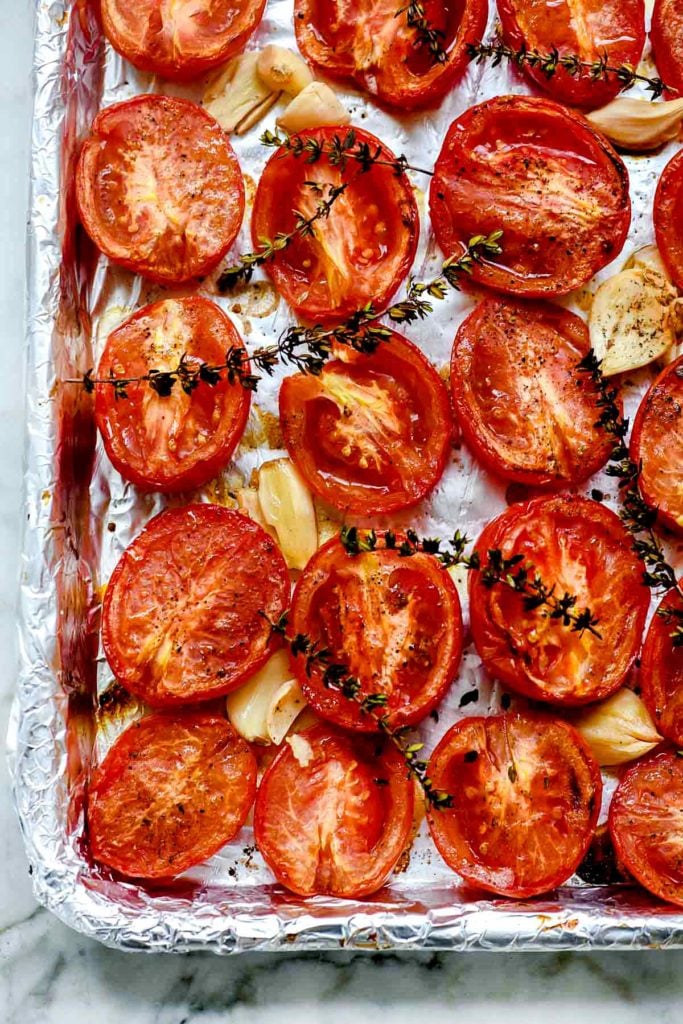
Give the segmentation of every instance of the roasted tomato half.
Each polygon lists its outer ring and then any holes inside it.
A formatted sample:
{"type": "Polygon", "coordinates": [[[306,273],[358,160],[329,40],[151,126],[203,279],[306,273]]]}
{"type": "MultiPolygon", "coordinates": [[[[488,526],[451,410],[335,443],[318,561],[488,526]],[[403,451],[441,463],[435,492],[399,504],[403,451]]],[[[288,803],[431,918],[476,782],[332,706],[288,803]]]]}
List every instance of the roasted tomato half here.
{"type": "Polygon", "coordinates": [[[667,612],[683,617],[683,594],[680,589],[673,589],[665,595],[651,621],[641,655],[640,684],[643,699],[655,721],[659,732],[679,746],[683,746],[683,647],[674,644],[672,636],[679,622],[674,618],[667,618],[667,612]]]}
{"type": "Polygon", "coordinates": [[[408,843],[413,818],[414,790],[402,757],[396,749],[373,738],[345,734],[326,726],[317,726],[285,742],[264,776],[257,794],[254,823],[255,844],[279,882],[298,895],[328,895],[347,898],[365,897],[382,887],[408,843]]]}
{"type": "Polygon", "coordinates": [[[683,356],[665,369],[653,383],[643,399],[634,420],[631,442],[631,456],[640,467],[639,485],[642,496],[648,504],[657,509],[660,521],[677,532],[683,532],[683,356]]]}
{"type": "Polygon", "coordinates": [[[153,706],[168,706],[207,700],[231,692],[259,668],[273,652],[270,626],[265,616],[274,622],[288,606],[290,587],[287,565],[271,537],[249,517],[216,505],[202,504],[166,511],[155,517],[124,552],[107,586],[103,606],[102,639],[106,657],[119,683],[153,706]]]}
{"type": "MultiPolygon", "coordinates": [[[[345,188],[334,201],[327,216],[317,219],[308,233],[300,234],[264,266],[280,293],[299,316],[318,321],[341,320],[370,303],[378,310],[383,308],[406,276],[414,258],[419,230],[418,212],[411,185],[405,175],[396,175],[392,167],[377,163],[366,171],[353,159],[333,166],[326,157],[312,164],[281,147],[269,160],[260,179],[255,199],[252,220],[253,244],[295,231],[298,216],[311,219],[320,203],[330,199],[330,189],[345,188]]],[[[303,131],[296,136],[304,143],[313,138],[328,148],[335,138],[343,142],[349,130],[343,126],[303,131]]],[[[355,128],[355,144],[367,144],[373,156],[379,149],[381,160],[394,161],[395,157],[374,135],[355,128]]]]}
{"type": "Polygon", "coordinates": [[[101,0],[101,12],[104,31],[114,48],[136,67],[170,80],[182,81],[196,78],[240,52],[262,18],[265,0],[155,0],[101,0]]]}
{"type": "MultiPolygon", "coordinates": [[[[463,630],[459,598],[453,581],[433,556],[421,553],[408,557],[384,548],[382,537],[378,549],[351,556],[336,537],[325,544],[310,560],[296,585],[291,612],[292,631],[313,637],[331,652],[331,661],[344,663],[361,684],[361,696],[382,693],[389,699],[381,711],[395,727],[419,722],[438,704],[455,678],[462,650],[463,630]]],[[[308,672],[304,655],[293,658],[293,666],[309,703],[319,715],[346,728],[371,731],[378,728],[376,718],[325,685],[319,665],[308,672]]]]}
{"type": "Polygon", "coordinates": [[[437,161],[430,191],[430,213],[437,240],[446,257],[461,255],[470,238],[503,230],[502,253],[475,263],[471,274],[475,281],[503,292],[535,297],[564,294],[583,284],[619,254],[627,235],[631,211],[626,167],[602,135],[590,126],[582,117],[547,99],[518,96],[493,98],[464,112],[450,127],[437,161]]]}
{"type": "MultiPolygon", "coordinates": [[[[126,385],[126,400],[118,399],[111,384],[96,385],[96,421],[110,460],[123,477],[142,488],[168,492],[197,488],[213,478],[229,461],[243,433],[250,407],[250,394],[239,382],[229,383],[225,377],[213,386],[202,382],[188,394],[177,382],[170,395],[162,397],[145,381],[126,385]]],[[[188,370],[197,371],[202,364],[224,365],[229,349],[245,352],[242,340],[229,319],[217,305],[201,297],[162,300],[141,309],[109,335],[98,369],[97,378],[138,378],[155,370],[161,373],[176,369],[182,358],[188,370]]]]}
{"type": "Polygon", "coordinates": [[[229,249],[240,228],[244,210],[244,187],[240,167],[224,131],[206,111],[190,101],[166,96],[144,95],[106,108],[94,119],[91,134],[82,148],[76,174],[76,195],[81,222],[98,248],[114,262],[161,283],[185,282],[214,268],[229,249]]]}
{"type": "Polygon", "coordinates": [[[604,698],[620,687],[639,650],[650,595],[642,582],[642,564],[632,550],[630,537],[616,514],[596,502],[578,497],[556,496],[512,505],[485,528],[476,546],[483,557],[486,552],[499,549],[504,557],[524,556],[518,567],[527,567],[531,581],[537,574],[558,600],[566,594],[576,597],[575,611],[588,608],[597,620],[598,637],[589,630],[574,630],[549,614],[548,607],[528,608],[523,595],[502,583],[487,587],[479,572],[469,575],[472,635],[487,671],[519,693],[556,704],[578,705],[604,698]]]}
{"type": "Polygon", "coordinates": [[[88,790],[87,825],[93,859],[129,877],[150,879],[169,879],[211,856],[235,836],[244,823],[256,792],[256,761],[249,748],[222,716],[206,712],[175,714],[157,713],[128,726],[93,773],[88,790]]]}
{"type": "Polygon", "coordinates": [[[508,480],[537,486],[577,484],[591,476],[606,462],[614,443],[595,426],[600,413],[596,386],[576,367],[591,347],[587,325],[573,313],[551,304],[523,302],[491,297],[480,303],[458,329],[452,353],[450,383],[455,409],[465,440],[479,461],[492,472],[508,480]]]}
{"type": "MultiPolygon", "coordinates": [[[[683,93],[683,9],[677,0],[655,0],[651,30],[651,42],[658,71],[664,82],[679,93],[683,93]]],[[[674,96],[667,96],[664,98],[677,98],[674,96]]]]}
{"type": "Polygon", "coordinates": [[[631,874],[652,894],[678,906],[683,906],[683,761],[676,752],[662,752],[633,765],[622,778],[612,800],[609,815],[610,832],[618,856],[631,874]]]}
{"type": "Polygon", "coordinates": [[[435,104],[454,87],[468,63],[466,43],[480,41],[487,25],[487,0],[426,0],[423,6],[428,25],[442,35],[439,41],[447,59],[438,61],[427,47],[419,43],[416,28],[409,25],[407,7],[397,15],[394,0],[373,0],[369,3],[354,1],[350,4],[337,0],[295,0],[295,28],[298,45],[306,58],[328,75],[355,83],[384,103],[406,111],[435,104]]]}
{"type": "Polygon", "coordinates": [[[285,378],[280,389],[280,417],[287,450],[313,492],[336,507],[356,516],[391,512],[413,506],[431,492],[442,475],[449,453],[453,427],[447,390],[438,373],[415,345],[393,331],[371,356],[340,347],[318,376],[300,373],[285,378]]]}
{"type": "MultiPolygon", "coordinates": [[[[556,0],[496,0],[502,24],[504,41],[515,49],[523,48],[548,53],[556,49],[561,57],[576,55],[583,61],[592,63],[606,57],[610,66],[625,64],[638,67],[645,42],[645,8],[642,0],[556,0]]],[[[589,68],[583,68],[575,75],[560,67],[549,77],[541,68],[525,65],[524,70],[529,78],[559,102],[590,109],[605,105],[621,91],[622,85],[613,73],[598,81],[593,77],[589,68]]]]}
{"type": "Polygon", "coordinates": [[[428,820],[434,842],[448,865],[471,884],[502,895],[523,898],[550,891],[571,877],[586,853],[595,830],[600,809],[602,785],[599,767],[577,732],[567,723],[528,714],[512,714],[464,719],[455,724],[440,741],[429,762],[428,774],[436,789],[452,795],[453,807],[430,809],[428,820]]]}
{"type": "Polygon", "coordinates": [[[678,151],[664,169],[658,183],[655,195],[653,216],[657,246],[668,271],[672,279],[679,289],[683,289],[683,151],[678,151]]]}

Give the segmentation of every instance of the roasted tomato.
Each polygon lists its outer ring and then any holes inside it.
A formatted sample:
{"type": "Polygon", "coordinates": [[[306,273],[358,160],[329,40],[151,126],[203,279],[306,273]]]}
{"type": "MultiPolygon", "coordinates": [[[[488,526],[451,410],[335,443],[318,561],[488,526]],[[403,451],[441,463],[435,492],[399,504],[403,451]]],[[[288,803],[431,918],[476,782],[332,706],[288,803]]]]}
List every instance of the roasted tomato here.
{"type": "Polygon", "coordinates": [[[105,654],[119,683],[153,706],[170,706],[214,698],[230,692],[259,668],[272,653],[271,630],[265,616],[275,621],[288,605],[290,586],[286,564],[274,541],[261,527],[246,516],[215,505],[202,504],[166,511],[155,517],[124,552],[108,583],[103,606],[102,638],[105,654]]]}
{"type": "Polygon", "coordinates": [[[88,791],[87,824],[92,855],[97,861],[125,875],[145,879],[169,879],[213,855],[240,830],[254,799],[256,787],[256,762],[252,752],[224,718],[214,713],[196,712],[177,715],[158,713],[134,723],[121,735],[92,775],[88,791]]]}
{"type": "Polygon", "coordinates": [[[594,425],[600,414],[596,386],[576,368],[591,346],[587,327],[579,317],[555,305],[489,298],[480,303],[459,328],[452,352],[450,383],[456,413],[467,444],[488,470],[512,481],[538,486],[575,484],[588,478],[606,462],[614,442],[594,425]]]}
{"type": "MultiPolygon", "coordinates": [[[[611,66],[625,64],[638,67],[645,41],[645,8],[642,0],[546,0],[496,0],[502,24],[504,41],[515,49],[537,50],[547,54],[556,48],[560,57],[576,55],[584,62],[594,62],[605,57],[611,66]]],[[[620,92],[622,85],[616,75],[609,75],[603,80],[596,80],[587,67],[572,75],[560,66],[550,78],[540,67],[524,65],[524,69],[529,78],[559,102],[591,109],[605,105],[620,92]]]]}
{"type": "Polygon", "coordinates": [[[564,294],[581,285],[620,253],[631,221],[627,169],[607,141],[580,116],[546,99],[509,95],[492,99],[469,109],[453,122],[440,152],[430,190],[430,212],[437,240],[446,257],[461,255],[471,236],[502,230],[502,255],[474,263],[472,274],[475,281],[507,293],[538,297],[564,294]]]}
{"type": "Polygon", "coordinates": [[[668,271],[672,279],[679,289],[683,288],[683,152],[679,150],[664,168],[658,183],[655,195],[653,216],[657,246],[668,271]]]}
{"type": "Polygon", "coordinates": [[[658,71],[664,82],[679,93],[683,93],[683,9],[677,0],[655,0],[651,30],[651,40],[658,71]]]}
{"type": "Polygon", "coordinates": [[[512,505],[485,528],[476,546],[481,553],[499,549],[505,558],[524,555],[521,565],[530,569],[530,580],[537,574],[559,599],[567,593],[576,597],[575,611],[588,607],[598,621],[599,638],[588,630],[576,631],[548,616],[546,608],[527,609],[523,596],[504,584],[487,587],[478,572],[470,575],[470,610],[474,642],[488,672],[521,694],[556,704],[578,705],[604,698],[620,687],[638,652],[649,602],[648,588],[641,584],[642,564],[631,549],[631,538],[616,515],[596,502],[578,497],[556,496],[512,505]]]}
{"type": "Polygon", "coordinates": [[[304,56],[326,74],[342,80],[354,82],[384,103],[407,111],[435,104],[452,88],[461,76],[468,62],[466,43],[480,41],[487,25],[487,0],[426,0],[423,6],[430,27],[443,34],[439,44],[448,57],[444,62],[437,61],[427,47],[418,45],[416,30],[408,25],[406,8],[397,16],[394,0],[372,0],[369,4],[354,2],[350,5],[339,0],[295,0],[295,26],[297,41],[304,56]]]}
{"type": "Polygon", "coordinates": [[[453,807],[430,809],[428,820],[433,839],[447,864],[471,884],[502,895],[523,898],[551,891],[572,875],[587,852],[596,827],[601,801],[602,784],[598,765],[577,732],[567,723],[528,714],[463,719],[454,725],[441,740],[429,761],[428,774],[435,788],[453,795],[453,807]]]}
{"type": "MultiPolygon", "coordinates": [[[[112,385],[96,385],[96,419],[108,456],[120,474],[141,488],[169,492],[197,488],[215,476],[229,461],[243,433],[250,407],[249,392],[238,383],[223,379],[213,387],[202,382],[188,395],[177,382],[170,395],[162,397],[144,381],[126,385],[126,401],[116,399],[112,385]]],[[[202,297],[163,300],[141,309],[109,335],[96,375],[102,381],[111,375],[127,378],[143,377],[152,370],[163,372],[176,368],[183,357],[189,370],[198,369],[201,364],[223,365],[230,349],[244,351],[243,343],[234,326],[218,306],[202,297]]]]}
{"type": "MultiPolygon", "coordinates": [[[[279,233],[289,234],[295,229],[298,216],[312,217],[321,201],[330,199],[330,188],[346,188],[333,203],[328,215],[315,221],[310,233],[301,234],[264,266],[284,298],[300,316],[317,321],[341,320],[370,303],[382,310],[405,277],[414,259],[419,231],[418,213],[411,185],[405,175],[397,176],[392,167],[377,163],[364,173],[357,161],[349,159],[344,166],[333,166],[324,158],[313,164],[281,148],[269,160],[260,179],[255,199],[252,220],[252,232],[255,246],[264,238],[274,239],[279,233]]],[[[296,136],[302,140],[315,139],[324,144],[346,137],[347,127],[306,130],[296,136]]],[[[373,134],[354,128],[356,143],[366,143],[373,155],[379,149],[382,160],[395,161],[395,157],[373,134]]]]}
{"type": "Polygon", "coordinates": [[[261,20],[266,0],[170,0],[101,0],[101,11],[104,30],[113,47],[136,67],[168,79],[180,81],[194,79],[240,52],[261,20]]]}
{"type": "Polygon", "coordinates": [[[357,898],[371,894],[383,885],[408,843],[413,818],[414,790],[402,757],[396,749],[373,738],[344,734],[326,726],[317,726],[285,742],[265,774],[258,790],[254,821],[255,844],[279,882],[297,894],[357,898]]]}
{"type": "Polygon", "coordinates": [[[76,174],[77,203],[83,226],[100,250],[113,261],[158,282],[183,282],[212,270],[224,256],[239,231],[244,211],[244,188],[241,170],[225,133],[208,113],[190,101],[166,96],[144,95],[106,108],[94,119],[91,135],[82,147],[76,174]]]}
{"type": "MultiPolygon", "coordinates": [[[[297,584],[292,602],[291,625],[294,633],[304,633],[322,643],[331,653],[331,661],[344,663],[361,684],[361,695],[384,693],[389,699],[382,711],[393,726],[403,726],[421,721],[442,699],[456,675],[463,645],[463,630],[459,599],[454,583],[433,556],[421,553],[406,558],[381,546],[376,550],[351,556],[336,537],[324,545],[308,563],[297,584]]],[[[325,686],[320,666],[307,671],[305,656],[293,658],[293,666],[308,701],[319,715],[346,728],[370,731],[378,728],[376,719],[349,700],[325,686]]]]}
{"type": "Polygon", "coordinates": [[[452,419],[446,387],[433,366],[411,342],[394,332],[371,356],[340,347],[318,376],[300,373],[285,378],[280,389],[280,417],[287,450],[311,489],[321,498],[350,514],[366,515],[391,512],[413,506],[431,492],[445,470],[452,434],[452,419]]]}
{"type": "Polygon", "coordinates": [[[632,766],[622,778],[612,800],[609,815],[610,832],[618,856],[632,875],[649,891],[660,898],[683,907],[683,832],[681,826],[683,815],[683,760],[674,752],[662,752],[632,766]]]}
{"type": "Polygon", "coordinates": [[[639,483],[641,494],[648,504],[657,509],[660,521],[679,533],[683,531],[683,356],[666,368],[653,383],[643,399],[634,420],[631,442],[631,456],[641,468],[639,483]]]}
{"type": "Polygon", "coordinates": [[[666,611],[683,615],[683,595],[679,588],[668,592],[662,600],[650,624],[641,655],[640,685],[643,699],[655,721],[658,731],[677,745],[683,746],[683,647],[674,645],[672,636],[677,622],[667,621],[666,611]]]}

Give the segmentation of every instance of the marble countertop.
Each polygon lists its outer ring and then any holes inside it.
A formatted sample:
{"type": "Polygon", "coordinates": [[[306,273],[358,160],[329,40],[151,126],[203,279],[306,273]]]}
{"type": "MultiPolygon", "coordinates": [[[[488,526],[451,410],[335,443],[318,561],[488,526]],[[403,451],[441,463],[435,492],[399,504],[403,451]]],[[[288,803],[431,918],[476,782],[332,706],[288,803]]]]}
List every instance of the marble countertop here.
{"type": "MultiPolygon", "coordinates": [[[[9,1024],[120,1024],[214,1024],[223,1021],[289,1024],[289,1020],[332,1022],[364,1021],[380,1007],[390,1009],[395,1024],[418,1020],[483,1024],[504,1015],[508,1024],[572,1024],[579,1017],[602,1024],[639,1024],[648,1016],[659,1024],[673,1024],[683,1018],[683,951],[588,954],[409,954],[251,955],[223,960],[202,953],[184,957],[131,955],[110,951],[72,932],[35,904],[16,819],[11,804],[4,758],[0,762],[0,856],[4,869],[0,874],[0,1020],[9,1024]]],[[[0,151],[0,306],[4,330],[0,396],[1,476],[0,496],[0,731],[4,737],[16,666],[14,603],[17,586],[23,435],[23,344],[24,244],[29,134],[31,115],[30,80],[33,0],[4,1],[0,42],[0,123],[5,144],[0,151]]]]}

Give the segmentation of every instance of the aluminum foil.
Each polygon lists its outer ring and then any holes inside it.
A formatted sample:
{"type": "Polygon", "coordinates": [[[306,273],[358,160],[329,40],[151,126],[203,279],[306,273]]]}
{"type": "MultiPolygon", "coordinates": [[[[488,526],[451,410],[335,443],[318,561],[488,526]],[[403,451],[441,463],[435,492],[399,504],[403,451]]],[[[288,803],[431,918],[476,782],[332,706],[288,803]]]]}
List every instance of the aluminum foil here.
{"type": "MultiPolygon", "coordinates": [[[[254,949],[542,949],[683,946],[683,914],[630,885],[590,886],[576,877],[551,896],[526,902],[487,898],[466,889],[438,857],[423,824],[407,862],[380,893],[363,901],[295,897],[277,886],[253,846],[250,826],[216,856],[160,891],[110,878],[91,866],[83,851],[83,792],[88,770],[140,708],[134,700],[99,703],[113,681],[98,644],[99,607],[102,590],[121,552],[165,501],[140,494],[111,468],[95,433],[91,400],[82,390],[61,383],[95,364],[107,333],[137,306],[169,292],[106,264],[77,227],[70,182],[78,146],[98,108],[142,92],[172,91],[198,99],[201,88],[175,88],[134,71],[105,44],[88,0],[36,1],[35,104],[30,216],[27,378],[26,515],[21,580],[19,681],[8,741],[15,796],[37,898],[69,925],[105,944],[131,950],[208,950],[225,953],[254,949]]],[[[432,166],[450,121],[472,104],[500,94],[530,90],[510,69],[471,66],[459,86],[436,111],[401,117],[385,113],[357,92],[338,90],[354,121],[420,166],[432,166]]],[[[472,537],[517,494],[483,474],[464,448],[456,452],[439,485],[418,516],[405,517],[423,533],[449,535],[458,527],[472,537]]],[[[233,464],[209,487],[179,500],[230,501],[229,491],[280,450],[268,446],[281,374],[260,385],[245,437],[233,464]]],[[[214,275],[200,287],[225,307],[250,349],[269,342],[292,320],[289,311],[264,279],[236,297],[217,298],[214,275]]],[[[471,644],[436,724],[431,721],[420,729],[428,750],[457,716],[499,710],[503,691],[487,679],[471,644]],[[479,698],[460,707],[461,697],[476,690],[479,698]]],[[[598,279],[613,273],[637,247],[652,241],[651,209],[656,179],[678,144],[672,143],[656,156],[627,158],[634,215],[624,252],[598,279]]],[[[456,328],[478,297],[452,292],[430,319],[407,330],[439,368],[447,364],[456,328]]],[[[263,127],[273,126],[276,110],[260,126],[233,142],[247,180],[247,215],[233,253],[250,249],[248,224],[255,183],[269,154],[257,141],[263,127]]],[[[293,47],[292,0],[271,0],[250,48],[271,40],[293,47]]],[[[422,227],[414,275],[426,278],[437,273],[441,258],[431,235],[425,201],[426,179],[414,174],[422,227]]],[[[632,413],[653,372],[634,373],[626,384],[626,409],[632,413]]],[[[596,283],[564,301],[585,316],[596,283]]],[[[599,486],[615,506],[614,482],[600,474],[583,491],[599,486]]],[[[615,780],[606,774],[604,813],[615,780]]],[[[460,587],[467,620],[466,590],[460,587]]],[[[487,32],[495,31],[492,11],[487,32]]]]}

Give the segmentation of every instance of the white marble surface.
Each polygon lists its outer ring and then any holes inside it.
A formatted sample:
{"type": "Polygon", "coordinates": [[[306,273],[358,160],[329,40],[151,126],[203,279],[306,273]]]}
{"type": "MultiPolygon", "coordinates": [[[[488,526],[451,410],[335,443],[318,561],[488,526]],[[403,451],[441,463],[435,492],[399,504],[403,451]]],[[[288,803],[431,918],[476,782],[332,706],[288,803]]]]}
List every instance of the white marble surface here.
{"type": "MultiPolygon", "coordinates": [[[[418,1020],[480,1024],[504,1017],[509,1024],[568,1024],[578,1019],[603,1024],[639,1024],[647,1018],[659,1024],[673,1024],[683,1019],[683,952],[536,955],[436,954],[381,956],[335,954],[328,956],[252,956],[223,960],[199,954],[187,957],[137,957],[106,950],[70,931],[34,904],[16,820],[10,804],[5,760],[0,762],[0,1019],[4,1024],[120,1024],[214,1024],[219,1021],[252,1022],[363,1022],[383,1009],[391,1013],[394,1024],[418,1020]]],[[[21,488],[24,237],[30,111],[31,15],[33,0],[0,0],[0,131],[0,307],[3,329],[0,386],[0,710],[3,736],[15,673],[14,615],[19,541],[21,488]]]]}

